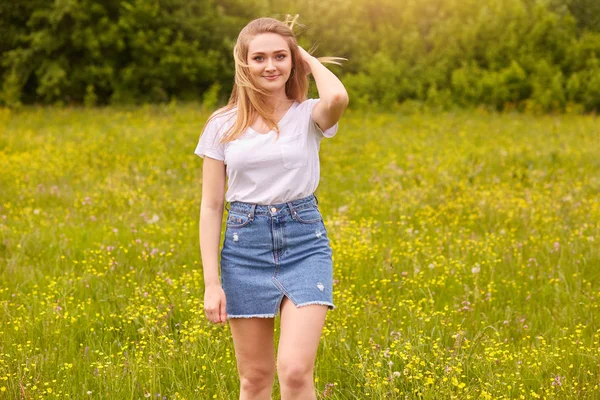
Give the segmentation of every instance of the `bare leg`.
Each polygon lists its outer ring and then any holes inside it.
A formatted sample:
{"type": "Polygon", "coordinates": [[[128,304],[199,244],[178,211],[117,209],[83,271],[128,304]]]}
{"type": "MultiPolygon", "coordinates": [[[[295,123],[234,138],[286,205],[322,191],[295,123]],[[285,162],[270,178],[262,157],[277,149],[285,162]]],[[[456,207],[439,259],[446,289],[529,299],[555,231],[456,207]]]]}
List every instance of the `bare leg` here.
{"type": "Polygon", "coordinates": [[[271,400],[271,394],[275,373],[274,332],[274,318],[265,318],[255,317],[253,318],[232,318],[228,320],[233,338],[238,371],[240,382],[240,400],[271,400]]]}
{"type": "Polygon", "coordinates": [[[282,400],[292,400],[296,399],[307,400],[316,400],[316,396],[313,376],[315,359],[326,315],[328,309],[326,305],[312,305],[302,306],[297,308],[289,298],[284,296],[281,307],[280,336],[277,359],[277,368],[281,391],[282,400]]]}

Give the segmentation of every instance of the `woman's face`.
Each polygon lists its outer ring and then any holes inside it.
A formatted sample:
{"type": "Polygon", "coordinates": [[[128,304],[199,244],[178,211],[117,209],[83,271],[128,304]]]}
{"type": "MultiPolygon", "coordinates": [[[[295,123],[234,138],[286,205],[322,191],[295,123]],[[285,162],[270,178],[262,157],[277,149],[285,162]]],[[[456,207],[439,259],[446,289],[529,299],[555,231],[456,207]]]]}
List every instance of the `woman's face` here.
{"type": "Polygon", "coordinates": [[[249,71],[255,83],[269,92],[285,91],[285,84],[290,77],[292,66],[292,57],[287,43],[282,36],[274,33],[263,33],[254,37],[249,44],[248,53],[248,57],[249,71]]]}

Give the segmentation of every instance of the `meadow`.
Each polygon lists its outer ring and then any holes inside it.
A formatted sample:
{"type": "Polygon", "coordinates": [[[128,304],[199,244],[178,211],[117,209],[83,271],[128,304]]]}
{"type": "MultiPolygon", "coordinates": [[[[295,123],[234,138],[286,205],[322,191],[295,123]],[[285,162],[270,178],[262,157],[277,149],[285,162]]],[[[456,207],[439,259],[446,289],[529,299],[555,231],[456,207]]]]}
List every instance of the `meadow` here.
{"type": "MultiPolygon", "coordinates": [[[[338,308],[328,313],[315,370],[318,399],[600,399],[600,122],[596,116],[503,114],[477,109],[468,111],[376,113],[348,110],[335,137],[321,143],[321,181],[316,193],[334,253],[334,302],[338,308]]],[[[197,105],[175,105],[96,109],[26,107],[18,111],[0,109],[0,399],[238,399],[238,379],[229,326],[209,324],[203,312],[203,277],[198,238],[202,161],[193,152],[208,112],[197,105]]],[[[274,382],[274,399],[279,398],[278,382],[274,382]]]]}

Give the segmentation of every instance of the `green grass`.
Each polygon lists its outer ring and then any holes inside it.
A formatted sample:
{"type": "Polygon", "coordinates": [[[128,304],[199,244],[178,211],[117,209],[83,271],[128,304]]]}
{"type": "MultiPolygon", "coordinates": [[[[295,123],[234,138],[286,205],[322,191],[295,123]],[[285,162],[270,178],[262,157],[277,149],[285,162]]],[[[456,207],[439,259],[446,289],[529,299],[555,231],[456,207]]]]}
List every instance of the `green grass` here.
{"type": "MultiPolygon", "coordinates": [[[[320,398],[338,399],[600,398],[600,249],[600,122],[594,116],[534,116],[515,114],[492,114],[479,111],[401,115],[346,112],[336,137],[321,143],[321,181],[317,193],[334,253],[334,302],[338,308],[328,314],[316,365],[315,379],[320,398]]],[[[237,399],[239,383],[229,326],[209,324],[203,312],[203,277],[198,239],[202,160],[192,153],[208,113],[193,105],[100,110],[27,108],[17,113],[0,109],[0,398],[150,399],[237,399]]],[[[277,382],[273,398],[280,398],[277,382]]]]}

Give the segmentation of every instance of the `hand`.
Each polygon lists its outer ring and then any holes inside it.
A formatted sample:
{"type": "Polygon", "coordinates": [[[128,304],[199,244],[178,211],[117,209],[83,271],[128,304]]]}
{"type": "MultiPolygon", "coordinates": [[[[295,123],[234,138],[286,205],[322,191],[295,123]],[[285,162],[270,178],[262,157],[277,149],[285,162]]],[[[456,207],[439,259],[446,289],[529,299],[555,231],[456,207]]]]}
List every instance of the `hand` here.
{"type": "Polygon", "coordinates": [[[214,285],[205,287],[204,300],[204,310],[210,322],[215,323],[225,323],[227,319],[226,308],[226,297],[221,285],[214,285]]]}
{"type": "Polygon", "coordinates": [[[311,70],[309,61],[315,58],[315,57],[311,55],[305,50],[300,46],[298,46],[300,52],[302,57],[302,62],[303,60],[305,67],[306,72],[307,70],[307,75],[311,75],[311,70]]]}

